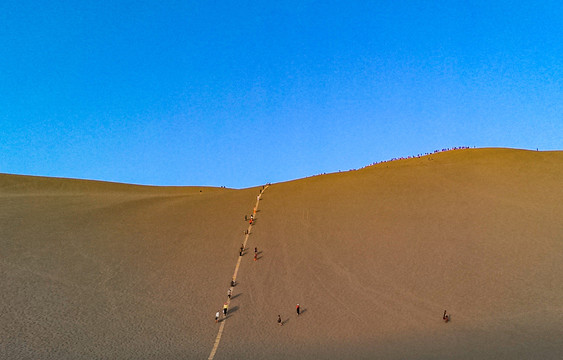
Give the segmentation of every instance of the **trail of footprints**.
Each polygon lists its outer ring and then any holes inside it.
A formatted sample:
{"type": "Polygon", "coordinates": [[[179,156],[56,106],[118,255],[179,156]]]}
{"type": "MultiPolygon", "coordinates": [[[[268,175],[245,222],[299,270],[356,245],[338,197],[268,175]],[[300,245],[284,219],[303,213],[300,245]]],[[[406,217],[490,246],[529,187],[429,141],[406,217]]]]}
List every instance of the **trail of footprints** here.
{"type": "MultiPolygon", "coordinates": [[[[220,322],[219,330],[212,350],[207,360],[213,360],[218,348],[222,335],[226,321],[228,318],[228,309],[230,305],[233,288],[236,284],[236,280],[238,272],[241,262],[243,253],[246,248],[246,246],[252,227],[254,223],[254,218],[257,212],[258,208],[259,202],[263,193],[268,187],[270,185],[264,185],[256,199],[256,204],[253,210],[253,214],[250,216],[250,220],[246,215],[245,218],[249,223],[248,229],[245,232],[245,238],[240,250],[239,254],[233,275],[230,287],[228,291],[227,301],[223,304],[223,317],[220,322]]],[[[257,258],[257,254],[255,252],[254,260],[258,259],[257,258]]]]}

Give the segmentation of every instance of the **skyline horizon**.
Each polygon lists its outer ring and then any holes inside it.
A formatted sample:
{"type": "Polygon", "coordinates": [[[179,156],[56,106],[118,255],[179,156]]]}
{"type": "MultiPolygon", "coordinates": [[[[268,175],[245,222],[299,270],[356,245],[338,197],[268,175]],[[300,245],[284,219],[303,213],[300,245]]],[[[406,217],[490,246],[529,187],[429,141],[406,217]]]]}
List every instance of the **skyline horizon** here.
{"type": "Polygon", "coordinates": [[[267,181],[259,184],[243,187],[233,187],[226,185],[189,184],[165,185],[137,183],[123,182],[92,178],[86,178],[27,174],[5,173],[0,172],[0,174],[30,177],[49,178],[54,179],[102,182],[103,183],[117,184],[138,186],[155,187],[200,187],[223,188],[235,190],[241,190],[258,187],[268,184],[277,184],[291,182],[318,176],[327,175],[359,170],[380,164],[423,157],[450,151],[465,150],[485,150],[489,149],[510,150],[522,151],[543,152],[561,152],[563,149],[548,149],[542,150],[538,148],[533,149],[502,147],[489,146],[485,147],[479,147],[461,146],[459,147],[437,149],[431,152],[420,153],[415,155],[410,155],[382,160],[370,163],[361,167],[335,170],[335,171],[317,173],[295,178],[276,181],[267,181]]]}

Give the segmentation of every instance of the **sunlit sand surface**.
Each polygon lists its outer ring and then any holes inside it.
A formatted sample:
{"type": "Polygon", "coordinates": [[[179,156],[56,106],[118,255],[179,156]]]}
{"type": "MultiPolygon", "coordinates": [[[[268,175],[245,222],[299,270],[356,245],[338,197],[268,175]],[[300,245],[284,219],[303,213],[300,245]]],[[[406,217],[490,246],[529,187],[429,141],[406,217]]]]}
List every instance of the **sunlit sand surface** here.
{"type": "MultiPolygon", "coordinates": [[[[240,266],[229,313],[215,359],[562,359],[563,350],[563,152],[541,152],[505,149],[465,149],[378,164],[359,170],[318,176],[272,185],[264,191],[240,266]],[[446,324],[441,319],[446,308],[452,319],[446,324]],[[253,247],[259,249],[258,261],[253,261],[253,247]],[[298,302],[303,312],[298,318],[294,307],[298,302]],[[285,325],[276,324],[278,313],[285,325]]],[[[23,359],[132,358],[137,359],[208,359],[219,329],[213,318],[224,302],[248,224],[243,216],[250,216],[261,187],[238,190],[203,187],[160,188],[64,179],[0,175],[0,359],[23,359]]]]}

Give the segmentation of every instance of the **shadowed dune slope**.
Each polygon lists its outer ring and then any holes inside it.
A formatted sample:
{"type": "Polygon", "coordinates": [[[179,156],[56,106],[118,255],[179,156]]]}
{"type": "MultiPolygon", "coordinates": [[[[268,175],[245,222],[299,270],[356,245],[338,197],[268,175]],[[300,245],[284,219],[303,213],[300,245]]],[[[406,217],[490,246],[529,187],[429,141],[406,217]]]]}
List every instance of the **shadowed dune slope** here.
{"type": "Polygon", "coordinates": [[[145,359],[168,358],[207,358],[217,330],[209,321],[226,291],[236,259],[235,252],[246,224],[240,218],[254,206],[256,189],[240,190],[197,188],[147,188],[117,184],[70,180],[27,178],[0,175],[0,272],[1,276],[0,289],[0,359],[31,359],[124,358],[145,359]]]}
{"type": "MultiPolygon", "coordinates": [[[[504,359],[527,358],[560,359],[563,352],[563,152],[540,152],[506,149],[464,149],[375,165],[361,170],[326,175],[271,185],[264,193],[247,246],[260,250],[258,261],[252,261],[251,251],[243,257],[231,309],[215,359],[349,359],[504,359]],[[446,325],[441,318],[445,308],[452,316],[446,325]],[[276,325],[277,314],[283,315],[284,327],[276,325]],[[298,318],[294,307],[299,302],[303,312],[298,318]]],[[[242,220],[253,208],[259,189],[150,188],[98,183],[70,184],[71,180],[0,176],[0,275],[1,357],[50,358],[207,358],[219,329],[212,317],[223,303],[247,224],[242,220]]]]}

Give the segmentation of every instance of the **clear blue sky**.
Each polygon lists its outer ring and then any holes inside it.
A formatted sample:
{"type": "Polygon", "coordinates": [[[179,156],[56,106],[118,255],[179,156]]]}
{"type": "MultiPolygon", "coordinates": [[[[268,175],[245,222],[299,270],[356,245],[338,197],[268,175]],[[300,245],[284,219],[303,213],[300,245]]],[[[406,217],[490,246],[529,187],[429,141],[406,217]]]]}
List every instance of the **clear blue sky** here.
{"type": "Polygon", "coordinates": [[[563,148],[563,3],[559,1],[274,1],[84,1],[2,0],[0,8],[0,172],[162,185],[222,185],[238,188],[360,167],[373,162],[455,146],[508,147],[546,150],[563,148]]]}

